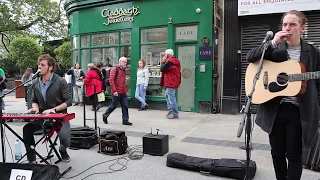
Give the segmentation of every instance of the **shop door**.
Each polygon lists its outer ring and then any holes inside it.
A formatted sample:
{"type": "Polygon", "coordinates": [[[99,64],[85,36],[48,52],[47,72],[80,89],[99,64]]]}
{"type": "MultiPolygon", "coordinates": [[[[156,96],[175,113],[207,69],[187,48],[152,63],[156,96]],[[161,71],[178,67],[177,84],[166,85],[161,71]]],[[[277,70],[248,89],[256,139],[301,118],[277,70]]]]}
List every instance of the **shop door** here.
{"type": "Polygon", "coordinates": [[[196,112],[197,108],[195,104],[195,91],[196,87],[195,82],[195,72],[196,65],[195,67],[196,46],[194,45],[180,45],[176,47],[177,51],[177,56],[181,63],[181,84],[178,90],[178,95],[177,95],[179,110],[184,111],[189,111],[196,112]]]}

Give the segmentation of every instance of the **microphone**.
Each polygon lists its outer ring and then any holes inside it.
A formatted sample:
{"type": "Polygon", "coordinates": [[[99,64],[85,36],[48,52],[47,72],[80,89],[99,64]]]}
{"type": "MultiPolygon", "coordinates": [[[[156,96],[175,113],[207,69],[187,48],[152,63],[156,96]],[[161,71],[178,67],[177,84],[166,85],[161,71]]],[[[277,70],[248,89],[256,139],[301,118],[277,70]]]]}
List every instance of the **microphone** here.
{"type": "Polygon", "coordinates": [[[268,31],[266,34],[264,39],[262,43],[265,43],[270,40],[273,36],[273,32],[272,31],[268,31]]]}
{"type": "Polygon", "coordinates": [[[34,77],[39,77],[39,76],[42,71],[41,69],[38,69],[36,73],[35,72],[34,77]]]}

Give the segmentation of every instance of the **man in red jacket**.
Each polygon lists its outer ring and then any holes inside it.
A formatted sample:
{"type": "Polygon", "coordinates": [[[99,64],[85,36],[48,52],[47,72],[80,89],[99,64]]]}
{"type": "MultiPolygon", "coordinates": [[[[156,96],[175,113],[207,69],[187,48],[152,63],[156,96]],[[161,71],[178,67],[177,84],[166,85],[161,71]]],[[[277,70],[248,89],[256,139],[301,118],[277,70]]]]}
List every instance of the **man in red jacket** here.
{"type": "Polygon", "coordinates": [[[126,76],[125,70],[127,63],[127,58],[122,56],[119,60],[119,64],[114,67],[110,70],[110,74],[109,81],[112,93],[112,103],[103,115],[102,116],[104,124],[108,124],[107,118],[117,107],[119,103],[119,101],[122,109],[122,124],[125,125],[131,125],[133,124],[129,121],[128,106],[127,95],[126,76]]]}
{"type": "Polygon", "coordinates": [[[181,69],[180,60],[175,57],[174,58],[174,53],[172,49],[168,49],[165,51],[165,55],[162,60],[161,70],[162,74],[160,85],[161,87],[165,87],[165,96],[166,94],[168,112],[167,117],[169,119],[177,119],[179,118],[177,101],[176,98],[176,89],[179,88],[181,81],[181,69]]]}

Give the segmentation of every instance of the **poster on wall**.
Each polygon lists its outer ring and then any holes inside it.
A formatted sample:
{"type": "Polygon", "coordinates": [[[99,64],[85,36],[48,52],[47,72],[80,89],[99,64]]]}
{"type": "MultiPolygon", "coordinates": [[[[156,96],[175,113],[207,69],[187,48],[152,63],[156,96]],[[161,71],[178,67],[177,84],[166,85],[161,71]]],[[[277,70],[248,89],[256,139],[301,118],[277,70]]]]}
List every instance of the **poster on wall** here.
{"type": "Polygon", "coordinates": [[[286,12],[292,10],[306,11],[315,10],[319,10],[320,4],[320,0],[238,0],[238,16],[256,15],[261,14],[281,13],[286,12]]]}

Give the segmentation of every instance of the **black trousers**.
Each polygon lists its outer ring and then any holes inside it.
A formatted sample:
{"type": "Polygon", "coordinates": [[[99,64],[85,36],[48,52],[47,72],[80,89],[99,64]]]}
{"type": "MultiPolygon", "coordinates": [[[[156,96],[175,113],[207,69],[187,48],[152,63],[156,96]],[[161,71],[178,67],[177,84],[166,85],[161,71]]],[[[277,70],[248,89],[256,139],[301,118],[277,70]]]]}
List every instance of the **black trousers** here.
{"type": "Polygon", "coordinates": [[[277,180],[300,180],[302,172],[302,129],[300,120],[300,116],[299,107],[291,103],[286,102],[281,104],[271,133],[270,133],[269,137],[271,148],[271,152],[273,160],[273,163],[277,180]],[[286,160],[286,159],[288,160],[288,165],[286,160]]]}

